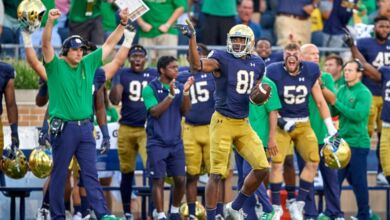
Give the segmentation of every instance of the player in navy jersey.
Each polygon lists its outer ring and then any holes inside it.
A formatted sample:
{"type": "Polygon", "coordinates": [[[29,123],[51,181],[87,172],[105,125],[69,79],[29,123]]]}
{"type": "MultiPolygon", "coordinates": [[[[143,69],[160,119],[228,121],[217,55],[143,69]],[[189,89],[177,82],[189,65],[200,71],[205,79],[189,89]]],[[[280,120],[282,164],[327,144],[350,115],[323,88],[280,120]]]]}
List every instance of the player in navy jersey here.
{"type": "Polygon", "coordinates": [[[179,207],[185,191],[185,159],[182,139],[181,126],[181,119],[191,109],[191,101],[189,95],[189,91],[194,81],[194,77],[189,77],[184,85],[176,81],[178,73],[178,66],[176,58],[169,56],[163,56],[158,59],[157,68],[159,77],[151,81],[143,90],[142,95],[147,111],[147,154],[148,158],[147,163],[149,177],[152,179],[152,189],[153,200],[157,213],[157,219],[166,219],[164,211],[164,179],[167,175],[173,177],[174,182],[173,189],[172,204],[169,218],[172,220],[180,220],[179,207]]]}
{"type": "MultiPolygon", "coordinates": [[[[214,112],[214,98],[215,84],[213,76],[207,73],[200,73],[194,74],[189,70],[178,73],[177,82],[185,83],[189,77],[194,76],[194,83],[190,90],[191,103],[192,105],[190,112],[185,116],[185,120],[182,125],[183,129],[183,140],[186,159],[187,174],[186,191],[186,197],[190,219],[197,219],[195,214],[197,195],[197,183],[199,176],[203,172],[210,173],[210,146],[209,129],[211,117],[214,112]]],[[[207,57],[209,51],[204,44],[197,49],[203,58],[207,57]]],[[[218,214],[223,215],[223,203],[218,203],[220,209],[218,214]]]]}
{"type": "Polygon", "coordinates": [[[264,38],[257,41],[255,50],[258,55],[263,59],[266,65],[267,66],[272,63],[276,62],[283,61],[283,53],[281,52],[272,52],[271,42],[267,39],[264,38]]]}
{"type": "Polygon", "coordinates": [[[305,200],[309,192],[317,171],[318,164],[320,160],[317,139],[310,125],[309,118],[309,105],[308,107],[309,96],[312,95],[318,107],[321,117],[324,121],[328,130],[329,135],[335,135],[337,131],[332,122],[327,104],[322,94],[318,79],[321,73],[318,65],[314,63],[310,62],[301,61],[301,51],[297,44],[292,43],[287,45],[284,49],[284,62],[273,63],[267,67],[267,76],[275,82],[278,91],[273,93],[281,98],[282,107],[279,111],[280,116],[288,122],[295,123],[296,128],[290,132],[278,128],[276,138],[279,149],[279,153],[272,158],[272,169],[270,177],[270,186],[272,194],[272,202],[278,209],[280,206],[280,191],[283,179],[282,173],[284,158],[292,140],[296,149],[305,162],[305,166],[302,171],[300,176],[299,193],[297,199],[289,207],[290,214],[292,219],[303,220],[303,209],[305,204],[305,200]]]}
{"type": "Polygon", "coordinates": [[[110,100],[115,106],[122,102],[121,113],[121,117],[119,121],[120,126],[118,132],[118,153],[120,164],[121,177],[120,189],[124,214],[127,219],[131,219],[131,198],[136,158],[139,152],[146,166],[146,140],[145,123],[147,115],[147,111],[144,104],[142,96],[142,91],[150,81],[157,77],[157,70],[153,68],[145,68],[147,53],[143,46],[139,45],[133,45],[130,49],[128,56],[130,64],[130,68],[121,68],[113,79],[113,86],[110,93],[110,100]]]}
{"type": "MultiPolygon", "coordinates": [[[[383,16],[375,17],[374,23],[374,27],[375,37],[371,38],[366,38],[358,39],[356,46],[365,60],[369,63],[374,67],[378,69],[383,66],[390,66],[390,40],[388,40],[390,33],[390,21],[387,17],[383,16]]],[[[362,81],[368,88],[371,92],[373,96],[368,126],[368,131],[370,136],[372,136],[376,129],[378,136],[379,140],[381,136],[381,127],[382,125],[380,116],[381,114],[383,103],[382,94],[381,83],[372,79],[365,74],[364,73],[362,81]]],[[[381,163],[379,163],[378,167],[377,184],[385,184],[387,183],[383,176],[382,170],[381,163]]],[[[377,156],[380,162],[379,154],[381,145],[379,141],[377,147],[377,156]]],[[[352,54],[354,58],[361,59],[355,55],[354,50],[352,49],[352,54]]],[[[349,44],[350,48],[354,47],[354,44],[349,44]]]]}
{"type": "MultiPolygon", "coordinates": [[[[0,102],[2,102],[3,95],[4,95],[7,112],[8,121],[11,129],[11,149],[19,148],[18,125],[18,111],[15,98],[14,85],[14,80],[16,76],[16,72],[14,68],[9,64],[0,61],[0,102]]],[[[3,131],[3,126],[0,121],[0,155],[3,155],[4,140],[3,131]]],[[[3,110],[2,106],[0,106],[0,115],[2,114],[3,110]]],[[[2,156],[1,156],[0,163],[1,164],[2,156]]],[[[0,170],[2,169],[1,165],[0,166],[0,170]]],[[[0,174],[3,175],[3,173],[0,174]]]]}
{"type": "MultiPolygon", "coordinates": [[[[226,51],[218,50],[214,50],[209,54],[208,58],[200,59],[197,49],[196,37],[195,31],[191,23],[187,21],[188,25],[179,27],[183,34],[190,38],[189,42],[190,60],[191,69],[197,72],[202,72],[213,73],[216,82],[215,101],[215,112],[212,117],[210,125],[210,160],[211,164],[209,181],[206,186],[206,199],[207,219],[215,219],[216,215],[216,207],[218,191],[220,190],[218,186],[228,167],[228,162],[230,158],[232,143],[236,146],[237,152],[254,168],[249,173],[246,178],[240,192],[233,202],[226,205],[226,214],[236,219],[244,219],[245,215],[241,209],[244,203],[255,191],[268,173],[268,169],[269,165],[260,139],[250,126],[248,122],[249,102],[249,95],[253,87],[258,85],[255,83],[260,80],[264,75],[265,67],[264,61],[257,55],[252,55],[254,44],[254,35],[252,31],[248,26],[242,25],[237,25],[231,28],[228,34],[227,47],[226,51]]],[[[268,146],[276,150],[276,146],[268,146]]]]}

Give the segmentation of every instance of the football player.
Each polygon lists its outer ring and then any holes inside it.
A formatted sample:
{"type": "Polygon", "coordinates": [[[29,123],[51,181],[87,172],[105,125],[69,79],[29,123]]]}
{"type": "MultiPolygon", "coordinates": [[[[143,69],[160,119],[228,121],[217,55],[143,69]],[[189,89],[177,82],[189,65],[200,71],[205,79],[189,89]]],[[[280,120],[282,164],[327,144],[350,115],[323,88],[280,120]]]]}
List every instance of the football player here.
{"type": "Polygon", "coordinates": [[[255,50],[258,55],[263,59],[266,65],[267,66],[272,63],[276,62],[283,61],[283,53],[279,52],[272,52],[271,42],[267,39],[265,38],[257,41],[255,50]]]}
{"type": "MultiPolygon", "coordinates": [[[[343,213],[340,206],[340,186],[338,182],[337,170],[329,168],[325,165],[323,158],[320,159],[319,168],[324,183],[323,185],[326,203],[326,207],[323,213],[322,213],[317,217],[318,213],[316,208],[314,196],[315,193],[313,184],[310,190],[310,195],[306,198],[305,211],[305,219],[316,218],[320,220],[325,220],[339,218],[343,218],[343,213]]],[[[327,134],[327,127],[321,119],[320,113],[312,96],[309,96],[309,118],[310,124],[317,138],[318,144],[320,151],[324,144],[324,140],[327,134]]],[[[327,103],[334,101],[336,97],[335,93],[336,93],[334,82],[331,75],[325,72],[321,72],[319,80],[322,93],[327,103]]],[[[306,44],[301,46],[302,56],[302,61],[310,61],[318,64],[320,55],[317,47],[313,44],[306,44]]],[[[302,158],[298,155],[297,157],[300,170],[302,170],[304,165],[302,158]]]]}
{"type": "Polygon", "coordinates": [[[143,46],[139,45],[133,45],[130,49],[128,56],[128,60],[130,63],[130,68],[121,68],[113,79],[113,86],[109,96],[111,101],[115,106],[122,102],[121,113],[121,117],[119,121],[118,140],[118,153],[120,164],[121,177],[120,189],[124,214],[127,219],[132,219],[131,208],[131,198],[136,158],[139,152],[146,168],[146,140],[145,123],[147,115],[147,111],[143,102],[142,91],[150,81],[157,77],[157,70],[154,68],[145,68],[147,53],[143,46]]]}
{"type": "MultiPolygon", "coordinates": [[[[254,48],[254,35],[252,31],[248,26],[242,25],[237,25],[231,28],[228,34],[227,47],[227,51],[219,50],[214,50],[209,54],[208,58],[200,59],[197,49],[196,34],[192,24],[187,20],[188,25],[181,27],[182,33],[189,37],[190,65],[195,72],[202,72],[213,73],[216,84],[215,98],[216,102],[215,107],[216,110],[212,117],[210,125],[210,160],[211,164],[210,171],[210,177],[206,187],[206,199],[207,219],[214,220],[216,215],[216,207],[219,184],[222,178],[226,173],[231,152],[231,145],[234,144],[238,152],[253,168],[246,177],[238,195],[233,202],[226,204],[227,215],[237,219],[243,219],[245,215],[241,209],[246,200],[254,193],[268,173],[268,169],[269,165],[267,159],[261,140],[253,130],[248,123],[249,101],[249,95],[255,86],[261,86],[255,83],[264,76],[265,66],[264,61],[256,55],[251,54],[254,48]]],[[[269,146],[271,152],[277,152],[277,146],[269,146]]]]}
{"type": "MultiPolygon", "coordinates": [[[[276,130],[278,114],[278,110],[282,107],[278,96],[273,94],[265,104],[258,106],[250,102],[249,113],[249,121],[253,129],[264,143],[265,150],[267,150],[268,146],[276,146],[276,130]]],[[[253,196],[244,203],[243,210],[247,215],[247,219],[256,219],[257,217],[255,211],[256,199],[261,204],[263,213],[261,219],[265,220],[269,220],[281,217],[274,216],[279,213],[275,212],[270,201],[263,183],[256,191],[254,196],[253,196]]],[[[235,153],[238,176],[238,186],[241,187],[245,177],[251,169],[249,163],[242,158],[239,154],[235,153]]],[[[271,91],[277,91],[276,86],[269,78],[263,77],[262,83],[268,84],[271,88],[271,91]]]]}
{"type": "MultiPolygon", "coordinates": [[[[365,60],[377,69],[383,66],[390,66],[390,40],[388,39],[390,35],[390,21],[388,17],[383,16],[379,16],[374,19],[374,31],[375,35],[374,37],[358,39],[356,44],[357,48],[363,56],[365,60]]],[[[370,116],[368,124],[368,132],[371,137],[375,131],[375,127],[378,135],[378,140],[380,140],[381,134],[381,127],[382,125],[380,117],[382,109],[383,104],[383,100],[381,96],[381,83],[374,80],[363,74],[362,82],[367,86],[373,95],[373,99],[372,104],[370,111],[370,116]]],[[[386,180],[383,176],[381,164],[379,161],[378,165],[377,184],[387,184],[386,180]]],[[[379,151],[380,153],[380,142],[378,141],[376,154],[380,162],[379,151]]],[[[350,47],[354,46],[354,41],[347,41],[346,44],[350,47]]],[[[355,54],[353,53],[354,58],[359,58],[354,56],[355,54]]]]}
{"type": "Polygon", "coordinates": [[[157,219],[166,219],[164,211],[164,179],[167,175],[173,177],[174,184],[173,185],[172,202],[169,219],[174,220],[180,220],[179,207],[183,196],[185,192],[185,158],[182,139],[181,126],[181,118],[191,109],[191,101],[189,95],[191,87],[194,81],[194,77],[189,77],[184,85],[175,81],[178,74],[178,64],[176,58],[169,56],[163,56],[158,59],[157,68],[159,77],[151,81],[143,90],[142,95],[147,111],[147,154],[148,158],[147,163],[149,177],[152,179],[152,192],[153,200],[157,213],[157,219]]]}
{"type": "MultiPolygon", "coordinates": [[[[194,84],[190,90],[191,104],[192,104],[190,112],[185,116],[185,120],[182,125],[183,129],[183,141],[186,160],[187,173],[186,192],[186,198],[189,211],[189,219],[196,219],[195,210],[196,206],[195,204],[197,196],[197,183],[199,176],[203,171],[209,174],[210,168],[210,145],[209,130],[211,117],[214,112],[214,98],[215,84],[213,76],[207,73],[194,74],[189,70],[178,73],[177,82],[185,83],[189,77],[194,76],[194,84]]],[[[209,51],[206,47],[199,47],[198,50],[202,58],[206,58],[209,51]]],[[[223,215],[223,203],[218,203],[219,209],[218,215],[223,215]]]]}
{"type": "Polygon", "coordinates": [[[280,150],[278,154],[272,158],[272,169],[270,177],[270,186],[272,194],[272,202],[277,210],[280,210],[280,191],[283,178],[282,174],[284,158],[292,141],[296,149],[305,162],[305,166],[300,175],[299,191],[297,199],[289,207],[290,214],[294,220],[303,220],[303,210],[306,198],[309,192],[316,174],[319,161],[320,161],[317,139],[310,125],[309,118],[309,96],[312,95],[330,136],[336,135],[337,131],[332,122],[327,104],[322,94],[321,88],[318,80],[321,73],[318,65],[314,63],[301,60],[301,52],[299,46],[294,43],[290,43],[284,49],[284,61],[272,64],[267,67],[267,77],[274,81],[277,87],[277,94],[281,100],[282,106],[279,112],[280,116],[286,121],[290,123],[295,123],[296,128],[290,132],[278,128],[276,137],[278,146],[280,150]]]}

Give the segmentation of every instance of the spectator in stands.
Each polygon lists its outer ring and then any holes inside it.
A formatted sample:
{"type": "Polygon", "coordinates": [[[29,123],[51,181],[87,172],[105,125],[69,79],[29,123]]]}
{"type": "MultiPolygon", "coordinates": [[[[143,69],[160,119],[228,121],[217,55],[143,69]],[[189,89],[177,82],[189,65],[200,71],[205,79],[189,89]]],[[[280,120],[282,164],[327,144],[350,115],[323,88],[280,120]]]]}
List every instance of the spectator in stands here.
{"type": "MultiPolygon", "coordinates": [[[[324,29],[323,31],[324,35],[324,39],[323,46],[326,47],[338,48],[343,46],[343,40],[342,38],[344,33],[343,29],[347,27],[346,26],[352,16],[353,10],[358,8],[357,4],[358,0],[353,0],[353,2],[349,1],[339,0],[334,0],[332,7],[327,9],[330,9],[330,14],[328,19],[324,23],[324,29]]],[[[329,14],[329,11],[324,12],[329,14]]]]}
{"type": "Polygon", "coordinates": [[[227,34],[232,27],[236,24],[235,17],[237,14],[236,0],[203,0],[202,11],[204,18],[204,22],[201,34],[201,42],[207,45],[225,45],[227,40],[227,34]]]}
{"type": "Polygon", "coordinates": [[[102,21],[101,10],[101,0],[93,1],[95,0],[71,0],[71,3],[68,16],[69,22],[69,27],[70,35],[80,35],[84,40],[89,41],[97,45],[102,45],[104,42],[104,33],[102,21]]]}
{"type": "Polygon", "coordinates": [[[267,7],[267,3],[266,0],[251,0],[253,3],[254,8],[251,20],[257,24],[260,24],[261,17],[264,12],[265,12],[267,7]]]}
{"type": "Polygon", "coordinates": [[[260,24],[262,28],[262,37],[266,38],[267,39],[271,42],[271,45],[275,45],[277,40],[274,30],[274,26],[276,14],[277,4],[278,6],[278,0],[266,0],[266,8],[264,12],[261,16],[260,24]]]}
{"type": "MultiPolygon", "coordinates": [[[[145,4],[151,9],[140,18],[136,20],[140,28],[139,33],[139,43],[144,46],[153,46],[157,45],[172,46],[178,46],[178,34],[177,30],[173,28],[177,20],[184,11],[185,0],[169,0],[165,1],[145,1],[145,4]]],[[[172,56],[176,57],[177,51],[175,49],[171,50],[151,51],[150,56],[154,62],[160,57],[163,56],[172,56]]]]}
{"type": "Polygon", "coordinates": [[[278,39],[277,41],[277,45],[282,47],[286,45],[290,42],[291,35],[294,35],[294,39],[301,44],[311,43],[311,26],[310,15],[317,6],[317,0],[296,0],[292,5],[290,0],[280,0],[279,2],[275,24],[275,31],[278,39]]]}
{"type": "Polygon", "coordinates": [[[55,0],[55,2],[56,8],[57,8],[61,11],[62,15],[61,16],[58,20],[58,33],[60,36],[62,41],[63,41],[69,36],[68,19],[68,14],[70,6],[70,1],[68,0],[55,0]]]}
{"type": "Polygon", "coordinates": [[[332,106],[332,115],[339,115],[339,136],[343,138],[350,146],[352,155],[349,164],[344,168],[338,171],[340,187],[346,177],[353,190],[355,195],[358,208],[358,212],[356,218],[360,220],[366,220],[370,219],[369,208],[369,199],[367,177],[367,157],[370,150],[370,138],[368,134],[367,126],[372,98],[371,92],[368,89],[361,81],[363,66],[359,60],[350,60],[344,66],[344,75],[346,84],[338,90],[336,99],[330,103],[332,106]]]}
{"type": "Polygon", "coordinates": [[[253,1],[251,0],[243,0],[239,2],[238,7],[238,16],[236,16],[236,24],[244,24],[250,27],[252,30],[254,34],[255,38],[256,41],[260,39],[261,35],[261,28],[259,24],[252,21],[252,17],[254,9],[253,1]]]}
{"type": "MultiPolygon", "coordinates": [[[[2,30],[0,38],[0,43],[3,44],[19,44],[19,33],[20,35],[19,27],[19,23],[17,19],[17,8],[20,2],[20,0],[9,0],[5,1],[2,1],[4,5],[4,18],[2,26],[2,30]]],[[[13,49],[5,49],[7,50],[3,50],[9,55],[15,54],[14,53],[13,49]]]]}
{"type": "Polygon", "coordinates": [[[311,43],[312,43],[318,47],[321,47],[323,43],[323,32],[322,34],[323,27],[323,23],[322,16],[321,12],[319,8],[315,8],[311,14],[310,16],[311,24],[311,43]]]}
{"type": "Polygon", "coordinates": [[[101,10],[103,26],[104,34],[104,39],[107,39],[110,34],[114,31],[118,23],[117,24],[117,19],[116,12],[117,8],[113,3],[112,5],[112,0],[107,0],[109,1],[102,1],[101,6],[101,10]]]}

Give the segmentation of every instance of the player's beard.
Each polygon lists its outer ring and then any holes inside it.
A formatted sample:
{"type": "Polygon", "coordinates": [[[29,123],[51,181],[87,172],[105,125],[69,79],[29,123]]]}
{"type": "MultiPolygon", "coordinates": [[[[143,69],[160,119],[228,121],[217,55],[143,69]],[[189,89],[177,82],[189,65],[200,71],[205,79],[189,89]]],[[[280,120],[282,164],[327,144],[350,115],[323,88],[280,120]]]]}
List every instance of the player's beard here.
{"type": "Polygon", "coordinates": [[[375,32],[375,37],[380,41],[386,41],[389,37],[390,34],[388,33],[384,36],[382,36],[380,32],[375,32]]]}

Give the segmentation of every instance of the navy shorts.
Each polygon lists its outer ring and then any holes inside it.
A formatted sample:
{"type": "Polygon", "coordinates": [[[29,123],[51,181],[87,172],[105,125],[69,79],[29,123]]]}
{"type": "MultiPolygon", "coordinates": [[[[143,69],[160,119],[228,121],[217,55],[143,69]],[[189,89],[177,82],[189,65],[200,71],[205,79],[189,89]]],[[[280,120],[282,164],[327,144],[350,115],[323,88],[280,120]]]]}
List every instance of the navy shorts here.
{"type": "Polygon", "coordinates": [[[180,143],[175,146],[169,146],[157,144],[152,144],[147,146],[147,170],[150,178],[163,178],[167,176],[186,176],[185,169],[185,158],[183,145],[184,144],[180,143]]]}

